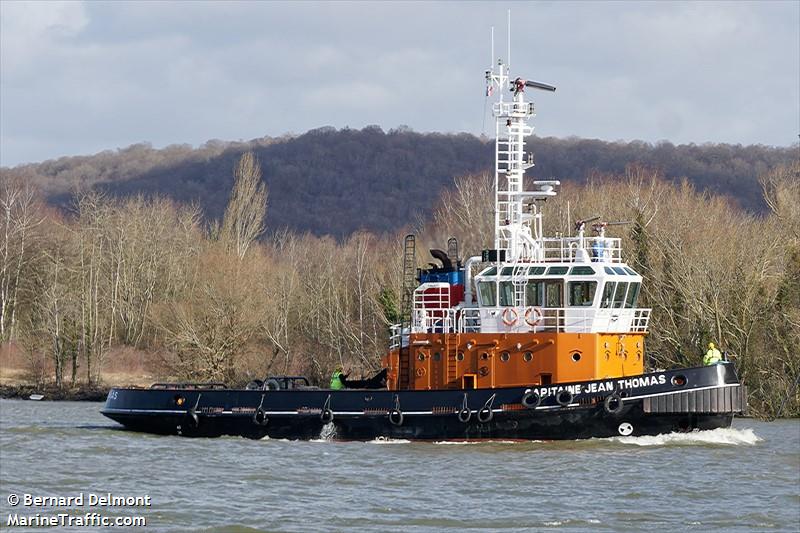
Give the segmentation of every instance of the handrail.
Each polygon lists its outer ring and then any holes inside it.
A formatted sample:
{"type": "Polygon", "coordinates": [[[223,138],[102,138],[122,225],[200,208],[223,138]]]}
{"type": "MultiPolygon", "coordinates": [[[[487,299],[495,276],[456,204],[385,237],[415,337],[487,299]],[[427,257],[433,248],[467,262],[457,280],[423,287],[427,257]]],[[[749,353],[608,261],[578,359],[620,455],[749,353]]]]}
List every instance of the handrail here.
{"type": "Polygon", "coordinates": [[[150,389],[193,389],[206,390],[210,389],[214,390],[221,389],[226,389],[228,388],[226,384],[219,382],[198,383],[186,382],[174,382],[172,383],[155,383],[150,386],[150,389]]]}
{"type": "MultiPolygon", "coordinates": [[[[465,333],[487,331],[482,326],[487,317],[480,316],[483,311],[493,313],[489,324],[497,324],[496,333],[513,332],[540,332],[545,331],[568,332],[595,332],[644,333],[648,330],[651,308],[611,308],[579,307],[539,308],[535,318],[528,322],[526,316],[527,307],[494,307],[492,308],[450,308],[416,309],[413,314],[410,333],[465,333]],[[497,317],[501,316],[502,311],[509,308],[517,311],[518,321],[511,325],[504,324],[497,317]]],[[[399,348],[401,342],[407,345],[409,331],[400,332],[400,324],[391,326],[390,348],[399,348]]]]}

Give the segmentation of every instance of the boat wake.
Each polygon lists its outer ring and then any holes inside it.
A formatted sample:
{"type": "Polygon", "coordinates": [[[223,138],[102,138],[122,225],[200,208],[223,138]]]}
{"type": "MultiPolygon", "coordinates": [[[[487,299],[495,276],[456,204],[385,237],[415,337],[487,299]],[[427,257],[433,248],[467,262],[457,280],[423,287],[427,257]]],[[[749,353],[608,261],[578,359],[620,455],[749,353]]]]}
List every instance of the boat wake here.
{"type": "Polygon", "coordinates": [[[685,433],[673,433],[654,436],[624,437],[614,437],[609,440],[621,443],[639,446],[671,446],[676,445],[681,446],[704,445],[753,445],[763,441],[751,428],[740,429],[728,428],[718,428],[718,429],[685,433]]]}

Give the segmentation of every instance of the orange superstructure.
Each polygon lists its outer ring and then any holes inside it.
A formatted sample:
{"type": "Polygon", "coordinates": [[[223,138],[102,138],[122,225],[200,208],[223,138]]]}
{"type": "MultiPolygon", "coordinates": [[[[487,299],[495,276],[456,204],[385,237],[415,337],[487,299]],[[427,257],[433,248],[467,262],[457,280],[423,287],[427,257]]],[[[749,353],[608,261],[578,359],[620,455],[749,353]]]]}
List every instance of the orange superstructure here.
{"type": "Polygon", "coordinates": [[[412,334],[408,351],[408,366],[401,371],[399,348],[391,351],[383,362],[389,370],[389,389],[429,389],[486,388],[547,384],[639,375],[644,371],[644,333],[622,334],[572,333],[543,332],[534,335],[523,333],[499,334],[412,334]]]}

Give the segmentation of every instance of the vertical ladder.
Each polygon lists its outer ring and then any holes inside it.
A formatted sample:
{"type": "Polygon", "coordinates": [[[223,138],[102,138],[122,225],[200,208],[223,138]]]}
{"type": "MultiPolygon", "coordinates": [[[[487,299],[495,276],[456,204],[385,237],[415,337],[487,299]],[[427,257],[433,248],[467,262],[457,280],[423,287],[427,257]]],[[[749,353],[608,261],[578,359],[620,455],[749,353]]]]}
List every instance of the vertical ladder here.
{"type": "Polygon", "coordinates": [[[413,292],[415,284],[416,265],[415,248],[415,237],[412,233],[405,237],[404,244],[402,288],[401,301],[401,340],[399,352],[399,362],[398,385],[398,389],[405,389],[409,388],[410,382],[410,343],[411,321],[413,298],[413,292]],[[403,336],[407,331],[409,336],[408,341],[405,345],[402,343],[403,336]]]}
{"type": "Polygon", "coordinates": [[[514,306],[518,308],[524,308],[526,304],[525,302],[527,281],[527,266],[516,264],[512,273],[512,282],[514,289],[514,306]]]}
{"type": "Polygon", "coordinates": [[[446,372],[446,388],[459,388],[457,366],[458,363],[457,358],[459,342],[459,333],[452,334],[448,333],[445,336],[446,372]]]}

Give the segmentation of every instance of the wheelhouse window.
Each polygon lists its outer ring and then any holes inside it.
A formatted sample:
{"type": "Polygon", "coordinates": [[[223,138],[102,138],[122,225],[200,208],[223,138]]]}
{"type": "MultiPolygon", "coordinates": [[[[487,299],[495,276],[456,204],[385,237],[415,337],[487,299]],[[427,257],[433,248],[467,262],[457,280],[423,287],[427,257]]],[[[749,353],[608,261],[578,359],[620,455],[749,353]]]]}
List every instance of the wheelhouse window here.
{"type": "Polygon", "coordinates": [[[572,306],[588,307],[592,306],[597,286],[597,282],[593,281],[576,281],[574,282],[569,282],[569,305],[572,306]]]}
{"type": "Polygon", "coordinates": [[[570,271],[570,275],[594,275],[595,271],[593,267],[589,266],[575,266],[570,271]]]}
{"type": "Polygon", "coordinates": [[[553,266],[548,268],[546,276],[547,275],[562,275],[566,274],[569,269],[568,267],[553,266]]]}
{"type": "Polygon", "coordinates": [[[603,292],[601,299],[601,308],[610,308],[611,306],[615,288],[616,286],[616,282],[610,281],[604,284],[603,292]]]}
{"type": "Polygon", "coordinates": [[[495,307],[497,302],[496,283],[493,281],[484,281],[479,283],[478,284],[478,288],[481,306],[488,307],[495,307]]]}
{"type": "Polygon", "coordinates": [[[637,303],[640,289],[640,282],[631,282],[627,294],[625,305],[625,308],[635,308],[637,303]]]}
{"type": "Polygon", "coordinates": [[[614,293],[613,302],[613,309],[622,308],[625,300],[626,290],[629,283],[623,282],[618,282],[614,293]]]}
{"type": "Polygon", "coordinates": [[[509,307],[514,306],[514,289],[512,281],[505,281],[500,283],[500,306],[509,307]]]}
{"type": "Polygon", "coordinates": [[[545,307],[550,308],[558,308],[562,307],[563,282],[559,280],[559,281],[544,281],[545,289],[545,307]]]}
{"type": "Polygon", "coordinates": [[[542,306],[542,301],[544,293],[544,282],[540,280],[529,280],[526,287],[526,306],[542,306]]]}

